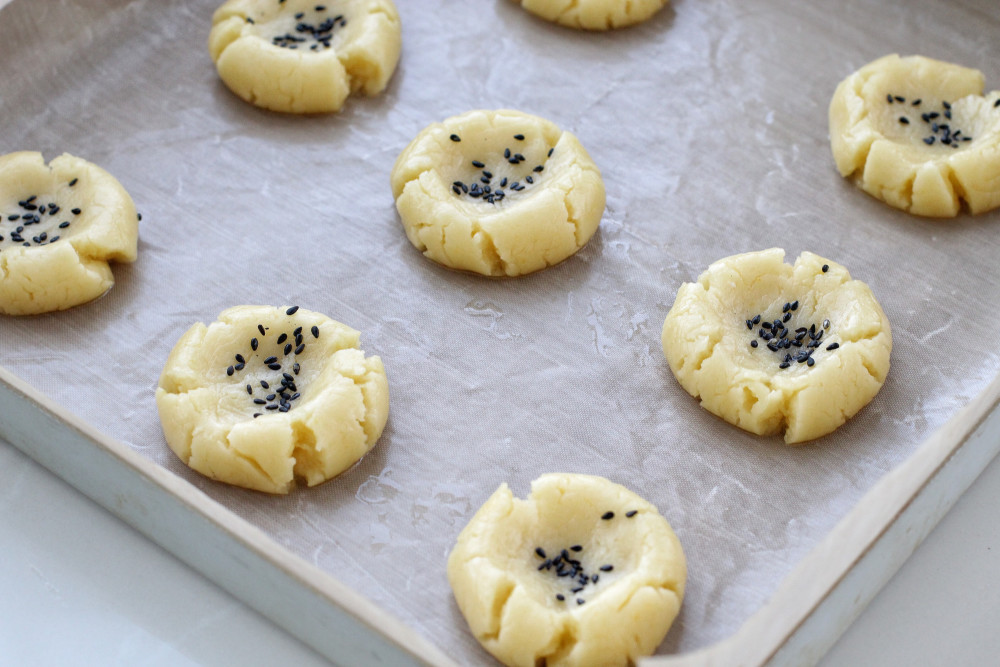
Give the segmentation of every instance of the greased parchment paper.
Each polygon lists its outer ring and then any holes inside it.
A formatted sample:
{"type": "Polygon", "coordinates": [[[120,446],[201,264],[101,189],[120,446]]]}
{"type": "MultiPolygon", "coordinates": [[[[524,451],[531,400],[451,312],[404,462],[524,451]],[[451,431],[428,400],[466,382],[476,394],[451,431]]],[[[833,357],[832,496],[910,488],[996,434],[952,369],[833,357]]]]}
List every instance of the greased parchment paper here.
{"type": "Polygon", "coordinates": [[[443,567],[450,546],[475,509],[504,481],[523,497],[535,476],[555,470],[600,474],[627,485],[656,504],[682,539],[691,570],[683,612],[659,652],[688,652],[730,635],[766,600],[786,574],[860,497],[998,373],[1000,213],[933,222],[894,211],[839,178],[827,139],[827,107],[836,83],[861,65],[889,52],[919,53],[983,69],[990,87],[1000,86],[1000,23],[992,0],[805,3],[788,0],[680,0],[646,24],[607,34],[578,33],[537,20],[507,0],[396,0],[404,23],[402,62],[386,93],[373,99],[352,98],[336,116],[292,117],[257,110],[233,96],[218,80],[205,46],[215,0],[15,1],[0,12],[0,152],[41,149],[48,159],[66,151],[100,164],[123,181],[143,215],[138,263],[114,268],[118,284],[99,301],[61,314],[0,320],[0,363],[74,412],[189,482],[423,633],[465,665],[487,662],[453,604],[443,567]],[[322,486],[275,498],[212,483],[180,465],[163,441],[153,397],[159,372],[175,340],[195,321],[211,322],[222,309],[241,303],[296,304],[325,313],[362,331],[362,348],[383,358],[391,385],[390,423],[375,450],[344,475],[322,486]],[[722,256],[774,246],[813,251],[842,263],[872,287],[891,320],[895,345],[888,381],[873,403],[831,436],[797,449],[746,434],[705,413],[674,381],[660,351],[660,328],[678,287],[722,256]],[[411,248],[396,217],[387,177],[397,153],[427,124],[470,109],[510,107],[546,117],[578,135],[604,173],[609,203],[599,233],[577,256],[545,272],[514,280],[490,280],[441,269],[411,248]]]}

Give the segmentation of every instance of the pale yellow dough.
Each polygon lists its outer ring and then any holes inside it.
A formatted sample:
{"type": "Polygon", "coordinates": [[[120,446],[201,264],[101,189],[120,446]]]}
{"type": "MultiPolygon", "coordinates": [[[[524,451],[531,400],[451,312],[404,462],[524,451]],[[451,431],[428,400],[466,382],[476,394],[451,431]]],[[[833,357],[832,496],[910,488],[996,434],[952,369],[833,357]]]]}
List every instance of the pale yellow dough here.
{"type": "Polygon", "coordinates": [[[0,156],[0,314],[26,315],[67,309],[99,297],[113,286],[114,280],[108,261],[131,262],[137,258],[138,220],[133,201],[118,181],[103,169],[82,159],[66,154],[56,158],[47,166],[41,153],[24,151],[0,156]],[[39,222],[26,222],[23,215],[38,216],[39,222]]]}
{"type": "Polygon", "coordinates": [[[895,207],[919,216],[952,217],[959,212],[963,200],[971,213],[987,212],[1000,204],[1000,92],[994,91],[983,97],[984,81],[980,71],[918,56],[888,55],[865,66],[838,84],[829,109],[830,134],[834,159],[842,176],[853,178],[863,190],[895,207]]]}
{"type": "Polygon", "coordinates": [[[542,18],[568,27],[589,30],[606,30],[629,26],[645,21],[667,4],[667,0],[513,0],[526,10],[542,18]]]}
{"type": "Polygon", "coordinates": [[[216,10],[209,39],[209,51],[222,80],[235,94],[254,105],[275,111],[295,113],[320,113],[340,110],[349,94],[360,92],[370,96],[383,91],[397,66],[401,47],[401,31],[398,11],[391,0],[230,0],[216,10]],[[304,25],[317,30],[299,29],[304,25]]]}
{"type": "Polygon", "coordinates": [[[582,248],[596,231],[605,208],[605,191],[600,172],[576,137],[544,119],[513,110],[479,111],[459,115],[425,128],[398,157],[391,173],[391,184],[400,218],[410,242],[427,257],[447,267],[493,276],[519,276],[557,264],[582,248]],[[502,198],[474,197],[472,187],[488,187],[481,181],[489,173],[491,193],[502,192],[502,198]]]}
{"type": "Polygon", "coordinates": [[[505,483],[482,506],[461,533],[448,559],[447,573],[456,600],[476,639],[495,657],[510,667],[574,667],[627,665],[655,652],[681,607],[686,579],[686,561],[678,538],[654,506],[626,488],[599,477],[574,474],[545,474],[533,482],[528,499],[516,499],[505,483]],[[576,593],[580,576],[557,576],[559,565],[551,563],[564,551],[587,574],[587,583],[576,593]]]}
{"type": "Polygon", "coordinates": [[[376,444],[388,417],[388,386],[383,364],[377,356],[367,357],[358,349],[360,333],[323,315],[302,309],[289,315],[285,307],[239,306],[225,310],[209,327],[197,322],[181,337],[166,361],[155,396],[167,444],[192,469],[216,480],[269,493],[288,493],[297,477],[312,487],[348,469],[376,444]],[[286,372],[296,386],[284,392],[290,409],[282,411],[281,383],[286,372]],[[274,370],[263,363],[273,356],[280,368],[274,370]],[[254,400],[279,407],[270,409],[254,400]],[[302,326],[300,342],[294,334],[302,326]],[[277,342],[284,333],[288,340],[277,342]]]}
{"type": "Polygon", "coordinates": [[[889,368],[892,343],[889,322],[867,284],[852,279],[844,267],[806,251],[791,266],[783,262],[784,251],[778,248],[728,257],[714,263],[693,283],[683,283],[663,325],[662,344],[669,366],[684,389],[701,401],[702,407],[743,429],[762,436],[783,433],[788,444],[812,440],[833,431],[867,404],[881,388],[889,368]],[[780,322],[793,340],[800,328],[808,329],[801,346],[772,352],[760,335],[762,323],[784,318],[784,304],[798,302],[787,322],[780,322]],[[815,365],[798,361],[798,356],[811,349],[815,365]],[[747,321],[761,314],[762,321],[749,329],[747,321]],[[793,355],[789,368],[779,366],[788,354],[793,355]],[[816,334],[818,347],[807,347],[816,334]]]}

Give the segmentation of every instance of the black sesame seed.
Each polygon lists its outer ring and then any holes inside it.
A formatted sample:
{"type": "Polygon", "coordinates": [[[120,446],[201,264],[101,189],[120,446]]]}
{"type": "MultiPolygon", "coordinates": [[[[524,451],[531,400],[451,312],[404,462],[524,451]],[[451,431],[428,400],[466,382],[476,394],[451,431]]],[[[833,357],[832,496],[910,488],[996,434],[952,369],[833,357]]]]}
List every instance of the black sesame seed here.
{"type": "Polygon", "coordinates": [[[254,404],[261,405],[265,405],[267,401],[263,400],[265,399],[263,399],[257,398],[253,399],[254,404]]]}
{"type": "Polygon", "coordinates": [[[271,364],[277,361],[277,357],[275,356],[270,356],[265,359],[264,359],[263,363],[266,365],[271,364]]]}
{"type": "Polygon", "coordinates": [[[241,371],[245,368],[245,364],[243,363],[239,363],[234,366],[234,367],[236,371],[241,371]]]}
{"type": "Polygon", "coordinates": [[[297,346],[294,351],[295,355],[298,355],[302,353],[305,347],[304,343],[302,343],[297,346]]]}
{"type": "Polygon", "coordinates": [[[815,359],[811,357],[809,357],[806,362],[809,367],[812,367],[815,363],[815,359]]]}
{"type": "Polygon", "coordinates": [[[829,351],[835,350],[839,348],[839,343],[835,342],[827,346],[826,350],[831,350],[829,351]]]}
{"type": "Polygon", "coordinates": [[[547,154],[547,157],[551,157],[554,151],[554,148],[550,148],[547,154]]]}
{"type": "Polygon", "coordinates": [[[935,137],[934,136],[930,136],[923,139],[924,143],[928,145],[933,145],[935,141],[935,137]]]}
{"type": "Polygon", "coordinates": [[[822,272],[825,273],[829,271],[829,265],[825,264],[822,267],[822,272]]]}
{"type": "Polygon", "coordinates": [[[918,99],[912,102],[913,107],[914,106],[918,106],[921,104],[922,100],[923,99],[918,99]]]}
{"type": "Polygon", "coordinates": [[[626,512],[625,516],[628,518],[631,518],[635,516],[638,512],[637,510],[631,510],[627,512],[626,512]]]}
{"type": "Polygon", "coordinates": [[[313,325],[311,329],[311,332],[315,339],[319,337],[319,330],[318,326],[313,325]]]}
{"type": "Polygon", "coordinates": [[[236,354],[235,357],[236,361],[240,363],[245,363],[245,358],[240,354],[236,354]]]}
{"type": "Polygon", "coordinates": [[[535,548],[535,553],[541,558],[546,558],[546,552],[540,547],[535,548]]]}
{"type": "Polygon", "coordinates": [[[253,418],[257,418],[263,415],[261,414],[263,413],[254,413],[253,416],[253,418]]]}
{"type": "Polygon", "coordinates": [[[792,314],[790,312],[786,312],[782,319],[783,322],[788,322],[791,318],[792,314]]]}
{"type": "Polygon", "coordinates": [[[605,564],[607,565],[602,565],[599,569],[603,572],[609,572],[613,570],[613,566],[609,564],[605,564]]]}
{"type": "Polygon", "coordinates": [[[288,337],[288,333],[282,333],[277,340],[276,343],[280,345],[286,341],[288,337]]]}
{"type": "Polygon", "coordinates": [[[779,368],[784,369],[786,369],[790,367],[790,363],[786,361],[779,364],[779,368]]]}
{"type": "Polygon", "coordinates": [[[1000,107],[1000,99],[997,99],[994,104],[994,108],[996,108],[1000,107]]]}
{"type": "Polygon", "coordinates": [[[614,512],[610,511],[609,511],[605,513],[601,516],[602,521],[603,520],[608,520],[613,519],[614,515],[614,512]]]}
{"type": "Polygon", "coordinates": [[[292,350],[292,345],[293,344],[289,343],[285,345],[283,353],[287,356],[292,350]]]}
{"type": "Polygon", "coordinates": [[[557,600],[561,601],[565,601],[565,596],[562,594],[558,594],[555,596],[557,600]]]}
{"type": "Polygon", "coordinates": [[[571,588],[571,593],[575,594],[580,592],[584,590],[584,586],[579,586],[572,589],[571,588]]]}
{"type": "Polygon", "coordinates": [[[910,122],[908,118],[904,116],[900,116],[902,117],[899,117],[899,122],[902,124],[909,124],[909,122],[910,122]]]}
{"type": "Polygon", "coordinates": [[[294,362],[293,367],[293,372],[297,375],[299,374],[300,368],[299,364],[294,362]]]}
{"type": "Polygon", "coordinates": [[[585,603],[585,600],[581,598],[577,598],[576,601],[578,605],[581,605],[585,603]]]}
{"type": "Polygon", "coordinates": [[[69,182],[68,186],[72,187],[76,185],[78,181],[78,178],[74,178],[69,182]]]}
{"type": "Polygon", "coordinates": [[[258,324],[258,329],[260,333],[262,336],[266,335],[265,333],[265,329],[262,324],[258,324]]]}
{"type": "Polygon", "coordinates": [[[887,94],[887,102],[890,104],[894,103],[893,102],[893,98],[892,94],[887,94]]]}
{"type": "Polygon", "coordinates": [[[290,316],[295,314],[299,309],[299,306],[292,306],[286,310],[286,315],[290,316]]]}
{"type": "Polygon", "coordinates": [[[246,386],[246,390],[249,395],[252,395],[253,393],[253,389],[251,384],[247,384],[246,386]]]}
{"type": "Polygon", "coordinates": [[[532,170],[537,173],[541,173],[544,169],[544,166],[540,165],[538,165],[532,170]]]}
{"type": "Polygon", "coordinates": [[[460,142],[461,138],[456,134],[451,134],[450,137],[451,141],[456,142],[460,142]]]}
{"type": "Polygon", "coordinates": [[[484,168],[485,164],[479,161],[473,160],[471,164],[475,167],[478,168],[484,168]]]}
{"type": "Polygon", "coordinates": [[[259,344],[257,338],[252,338],[250,344],[253,351],[257,351],[259,344]]]}
{"type": "Polygon", "coordinates": [[[233,366],[229,366],[226,371],[228,376],[232,376],[234,374],[235,370],[233,366]]]}
{"type": "Polygon", "coordinates": [[[270,386],[268,382],[264,380],[263,379],[260,383],[262,388],[267,389],[269,389],[270,386]]]}
{"type": "Polygon", "coordinates": [[[750,342],[750,346],[753,348],[757,348],[758,346],[758,342],[757,340],[753,340],[750,342]]]}
{"type": "Polygon", "coordinates": [[[267,366],[272,370],[279,370],[281,369],[281,365],[277,363],[272,363],[267,366]]]}

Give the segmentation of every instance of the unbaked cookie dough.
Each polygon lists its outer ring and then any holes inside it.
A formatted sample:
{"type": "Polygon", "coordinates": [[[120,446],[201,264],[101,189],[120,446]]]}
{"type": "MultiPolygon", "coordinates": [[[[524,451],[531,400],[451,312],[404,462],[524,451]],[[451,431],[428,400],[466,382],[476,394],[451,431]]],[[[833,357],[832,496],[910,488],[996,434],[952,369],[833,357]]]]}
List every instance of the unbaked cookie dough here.
{"type": "Polygon", "coordinates": [[[383,364],[377,356],[368,357],[358,348],[360,333],[323,315],[295,307],[239,306],[225,310],[209,327],[197,322],[182,336],[168,357],[155,394],[166,442],[179,458],[193,469],[215,480],[270,493],[287,493],[299,477],[312,487],[345,471],[373,447],[380,436],[388,416],[388,386],[383,364]]]}
{"type": "Polygon", "coordinates": [[[632,664],[640,657],[654,653],[680,609],[686,581],[686,561],[678,538],[654,506],[626,488],[599,477],[574,474],[545,474],[533,482],[527,500],[516,499],[505,483],[483,505],[460,534],[448,560],[447,573],[456,600],[476,639],[497,659],[511,667],[609,666],[632,664]]]}
{"type": "Polygon", "coordinates": [[[526,10],[542,18],[568,27],[589,30],[606,30],[625,27],[645,21],[667,4],[667,0],[513,0],[526,10]]]}
{"type": "Polygon", "coordinates": [[[447,267],[493,276],[519,276],[557,264],[582,248],[596,231],[605,208],[605,191],[600,172],[576,137],[547,120],[513,110],[479,111],[459,115],[425,128],[398,157],[391,173],[391,185],[400,217],[410,242],[427,257],[447,267]]]}
{"type": "Polygon", "coordinates": [[[398,63],[401,46],[400,19],[392,0],[229,0],[215,11],[208,47],[221,79],[238,96],[256,106],[275,111],[297,113],[320,113],[340,110],[349,94],[359,92],[372,96],[384,90],[398,63]]]}
{"type": "Polygon", "coordinates": [[[987,211],[1000,206],[1000,92],[994,91],[983,97],[984,83],[981,71],[918,56],[889,55],[870,63],[839,83],[828,111],[833,155],[841,175],[853,178],[863,190],[895,207],[919,216],[952,217],[959,212],[963,200],[972,214],[987,211]]]}
{"type": "Polygon", "coordinates": [[[0,314],[27,315],[67,309],[96,299],[114,286],[114,278],[108,262],[132,262],[137,258],[138,218],[133,201],[118,181],[102,168],[66,153],[46,164],[41,153],[24,151],[0,156],[0,314]]]}
{"type": "Polygon", "coordinates": [[[662,343],[667,362],[680,384],[710,412],[743,429],[762,436],[783,433],[787,444],[801,443],[830,433],[865,406],[881,388],[889,368],[892,343],[890,324],[867,284],[852,279],[844,267],[805,251],[791,266],[783,262],[784,251],[778,248],[732,256],[713,263],[694,283],[683,283],[662,327],[662,343]]]}

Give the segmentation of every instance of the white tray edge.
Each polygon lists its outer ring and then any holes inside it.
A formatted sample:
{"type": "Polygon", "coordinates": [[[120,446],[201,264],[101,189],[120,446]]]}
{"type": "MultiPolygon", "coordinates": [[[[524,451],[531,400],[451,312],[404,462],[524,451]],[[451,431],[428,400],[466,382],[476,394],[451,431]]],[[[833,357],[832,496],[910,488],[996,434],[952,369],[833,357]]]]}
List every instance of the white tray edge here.
{"type": "Polygon", "coordinates": [[[923,442],[909,458],[885,475],[787,576],[773,596],[730,637],[710,647],[684,655],[650,658],[640,661],[641,667],[733,667],[737,666],[802,667],[816,664],[1000,451],[1000,375],[988,387],[923,442]]]}
{"type": "Polygon", "coordinates": [[[77,418],[0,366],[0,436],[145,536],[336,664],[394,666],[433,665],[458,666],[423,637],[325,572],[277,545],[264,533],[184,481],[77,418]]]}
{"type": "MultiPolygon", "coordinates": [[[[261,531],[171,473],[89,426],[0,366],[0,436],[203,575],[335,663],[349,665],[456,665],[452,660],[418,634],[323,571],[278,546],[261,531]]],[[[773,596],[730,637],[710,647],[682,655],[642,659],[641,667],[815,665],[1000,450],[1000,376],[925,441],[904,462],[880,480],[783,581],[773,596]]]]}

